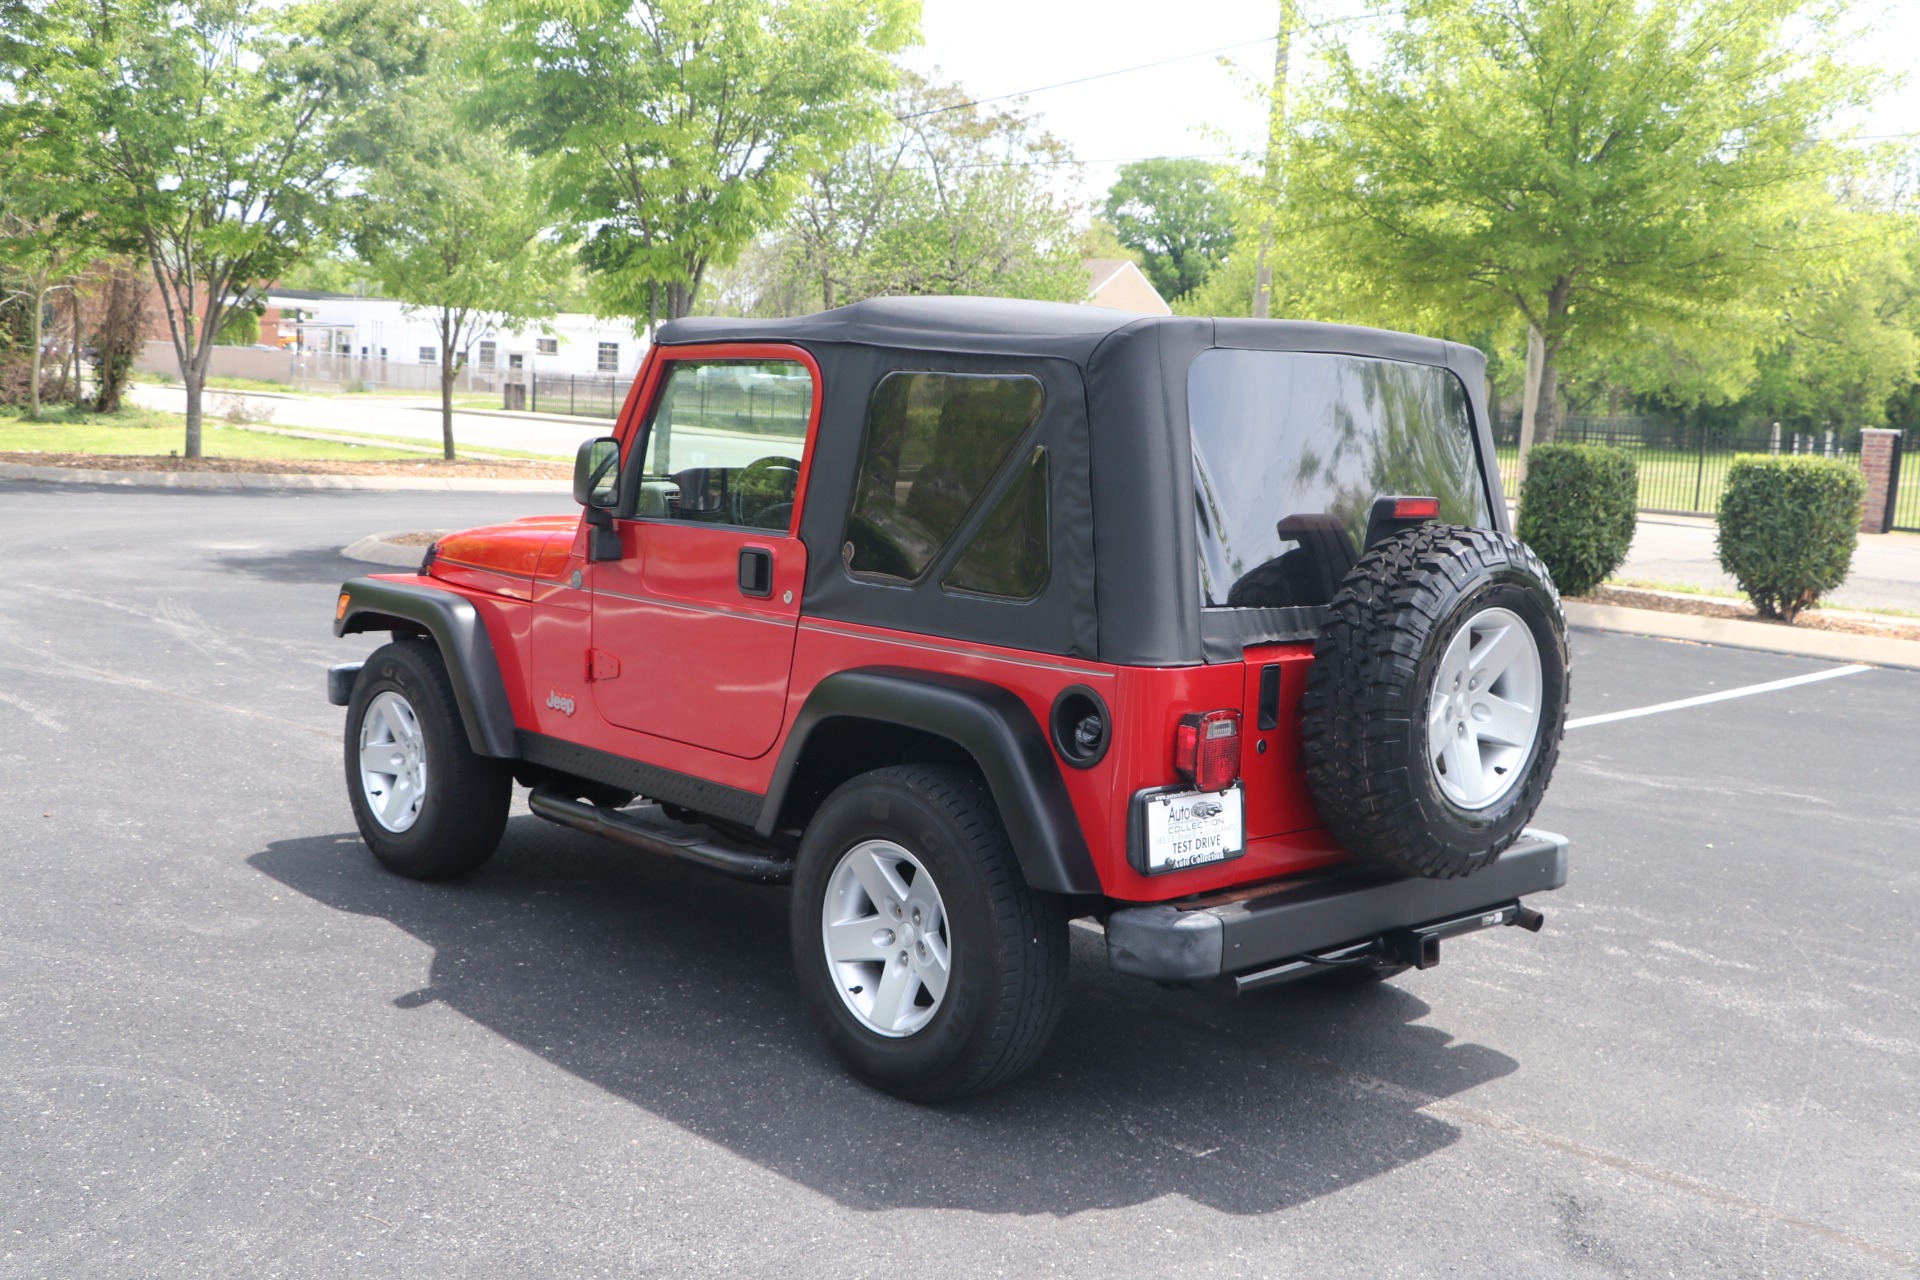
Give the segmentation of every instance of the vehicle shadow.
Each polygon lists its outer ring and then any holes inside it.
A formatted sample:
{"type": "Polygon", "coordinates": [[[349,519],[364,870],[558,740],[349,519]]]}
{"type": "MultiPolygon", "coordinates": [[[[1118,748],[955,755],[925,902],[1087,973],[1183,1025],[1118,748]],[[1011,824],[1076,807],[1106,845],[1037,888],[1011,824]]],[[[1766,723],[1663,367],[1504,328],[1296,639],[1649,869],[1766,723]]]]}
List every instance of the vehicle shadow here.
{"type": "Polygon", "coordinates": [[[369,573],[405,572],[409,570],[343,557],[338,548],[321,548],[268,553],[221,552],[216,555],[217,568],[269,581],[294,584],[321,583],[336,585],[345,579],[369,573]]]}
{"type": "Polygon", "coordinates": [[[391,994],[401,1009],[440,1002],[571,1073],[786,1177],[859,1209],[919,1207],[1059,1215],[1180,1195],[1228,1213],[1266,1213],[1353,1185],[1448,1147],[1459,1131],[1419,1107],[1515,1070],[1514,1059],[1414,1022],[1430,1009],[1392,984],[1344,993],[1289,989],[1228,1004],[1117,977],[1106,969],[1100,938],[1076,928],[1070,1007],[1048,1054],[1031,1074],[995,1094],[938,1107],[913,1106],[874,1091],[847,1076],[811,1027],[790,972],[786,890],[740,884],[520,817],[487,867],[457,884],[415,884],[379,870],[355,834],[277,841],[249,863],[282,884],[334,909],[385,919],[434,948],[428,988],[391,994]]]}

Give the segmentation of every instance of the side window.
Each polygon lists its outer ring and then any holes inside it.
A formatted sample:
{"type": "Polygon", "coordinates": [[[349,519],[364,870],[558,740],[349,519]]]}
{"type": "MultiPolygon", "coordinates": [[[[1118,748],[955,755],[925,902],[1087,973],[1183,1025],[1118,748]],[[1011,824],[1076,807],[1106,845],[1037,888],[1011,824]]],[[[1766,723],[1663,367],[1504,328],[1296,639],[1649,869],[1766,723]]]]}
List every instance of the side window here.
{"type": "MultiPolygon", "coordinates": [[[[871,398],[844,557],[851,573],[911,581],[919,579],[942,551],[1042,410],[1044,395],[1040,381],[1028,375],[977,375],[896,371],[882,379],[871,398]]],[[[1000,580],[975,561],[994,558],[984,544],[1011,545],[1025,535],[996,529],[1008,505],[1028,511],[1015,497],[1031,480],[1025,476],[975,536],[974,545],[947,576],[946,585],[965,590],[1002,591],[965,584],[1000,580]]],[[[1040,539],[1044,545],[1044,478],[1040,486],[1040,539]]],[[[1017,525],[1023,517],[1017,512],[1005,518],[1017,525]]],[[[1044,451],[1036,451],[1044,476],[1044,451]]]]}
{"type": "Polygon", "coordinates": [[[1048,456],[1045,447],[1033,448],[1019,477],[1006,491],[944,577],[941,584],[948,589],[1016,599],[1031,599],[1042,591],[1049,575],[1048,456]]]}
{"type": "Polygon", "coordinates": [[[814,395],[811,373],[798,362],[778,360],[672,361],[647,430],[644,462],[634,513],[637,518],[684,520],[715,525],[785,532],[790,526],[814,395]]]}

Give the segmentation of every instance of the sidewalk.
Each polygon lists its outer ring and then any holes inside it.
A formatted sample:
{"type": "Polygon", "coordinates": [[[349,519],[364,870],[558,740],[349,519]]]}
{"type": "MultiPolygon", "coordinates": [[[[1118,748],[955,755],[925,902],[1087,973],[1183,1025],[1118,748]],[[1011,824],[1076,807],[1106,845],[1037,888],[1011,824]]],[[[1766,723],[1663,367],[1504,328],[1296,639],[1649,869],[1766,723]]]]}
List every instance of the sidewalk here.
{"type": "MultiPolygon", "coordinates": [[[[1614,575],[1615,579],[1679,585],[1738,593],[1737,583],[1720,568],[1715,548],[1716,526],[1712,519],[1669,515],[1642,515],[1627,559],[1614,575]]],[[[1895,609],[1920,613],[1920,534],[1894,533],[1860,536],[1848,581],[1824,601],[1840,608],[1895,609]]]]}

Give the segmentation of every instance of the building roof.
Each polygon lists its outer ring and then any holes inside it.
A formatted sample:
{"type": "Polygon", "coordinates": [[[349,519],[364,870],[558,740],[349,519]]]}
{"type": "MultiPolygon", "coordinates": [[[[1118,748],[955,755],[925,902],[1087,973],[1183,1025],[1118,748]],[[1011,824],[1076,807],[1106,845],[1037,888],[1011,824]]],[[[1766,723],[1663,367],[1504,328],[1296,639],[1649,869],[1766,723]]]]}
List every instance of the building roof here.
{"type": "Polygon", "coordinates": [[[1130,259],[1095,258],[1082,260],[1091,281],[1087,300],[1091,304],[1144,314],[1171,315],[1171,308],[1139,266],[1130,259]]]}
{"type": "Polygon", "coordinates": [[[284,288],[275,286],[265,290],[266,296],[270,299],[284,299],[298,301],[319,301],[336,300],[359,301],[376,301],[387,300],[375,295],[365,295],[337,292],[284,288]]]}

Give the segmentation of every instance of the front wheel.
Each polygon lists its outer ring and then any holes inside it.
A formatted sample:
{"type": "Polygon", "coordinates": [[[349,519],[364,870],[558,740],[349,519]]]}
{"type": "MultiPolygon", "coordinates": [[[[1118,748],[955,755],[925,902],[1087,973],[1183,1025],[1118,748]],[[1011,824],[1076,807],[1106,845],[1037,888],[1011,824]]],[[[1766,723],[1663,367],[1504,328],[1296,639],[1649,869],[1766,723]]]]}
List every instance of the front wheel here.
{"type": "Polygon", "coordinates": [[[1068,950],[1065,914],[1057,900],[1027,888],[993,802],[978,778],[959,769],[900,765],[859,776],[832,793],[809,825],[799,850],[792,906],[792,945],[802,995],[830,1043],[856,1074],[877,1087],[917,1102],[952,1099],[998,1086],[1025,1070],[1040,1056],[1057,1021],[1065,984],[1068,950]]]}
{"type": "Polygon", "coordinates": [[[455,876],[474,870],[492,855],[502,835],[511,798],[512,777],[509,762],[476,755],[470,747],[444,660],[429,642],[408,639],[385,645],[369,657],[356,681],[348,706],[345,739],[345,777],[357,826],[376,859],[390,871],[425,881],[455,876]]]}

